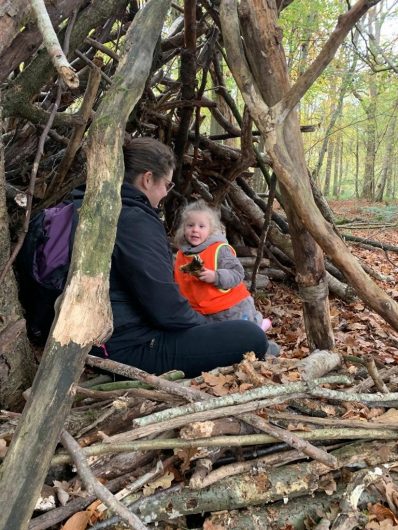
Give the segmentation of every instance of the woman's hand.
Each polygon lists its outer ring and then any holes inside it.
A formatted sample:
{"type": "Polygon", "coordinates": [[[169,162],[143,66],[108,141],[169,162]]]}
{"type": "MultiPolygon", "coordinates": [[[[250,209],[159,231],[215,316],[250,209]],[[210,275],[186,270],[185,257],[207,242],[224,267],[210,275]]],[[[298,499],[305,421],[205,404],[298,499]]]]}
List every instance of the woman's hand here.
{"type": "Polygon", "coordinates": [[[213,284],[215,283],[216,279],[216,271],[204,268],[199,272],[198,276],[198,279],[206,283],[213,284]]]}

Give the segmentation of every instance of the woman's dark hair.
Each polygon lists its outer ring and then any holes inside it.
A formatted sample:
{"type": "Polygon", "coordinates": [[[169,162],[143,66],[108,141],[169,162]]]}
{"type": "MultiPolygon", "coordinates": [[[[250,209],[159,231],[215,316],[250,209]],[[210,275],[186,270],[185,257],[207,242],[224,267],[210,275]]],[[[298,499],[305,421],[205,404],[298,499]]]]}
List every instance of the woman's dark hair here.
{"type": "Polygon", "coordinates": [[[159,180],[171,170],[175,170],[175,156],[171,149],[157,140],[149,137],[140,137],[126,141],[123,148],[125,168],[125,179],[128,183],[133,184],[137,176],[147,171],[151,171],[155,180],[159,180]]]}

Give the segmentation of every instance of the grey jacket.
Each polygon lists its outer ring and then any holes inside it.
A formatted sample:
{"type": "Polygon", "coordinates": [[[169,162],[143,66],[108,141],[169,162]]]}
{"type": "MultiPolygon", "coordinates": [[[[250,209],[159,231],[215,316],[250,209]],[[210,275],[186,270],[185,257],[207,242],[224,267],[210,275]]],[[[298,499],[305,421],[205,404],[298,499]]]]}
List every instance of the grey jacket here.
{"type": "MultiPolygon", "coordinates": [[[[243,281],[245,273],[242,265],[238,258],[232,253],[229,247],[224,246],[220,248],[218,255],[215,286],[221,289],[229,289],[235,287],[243,281]]],[[[262,321],[262,315],[256,310],[253,299],[250,295],[234,306],[223,311],[209,315],[204,315],[209,321],[238,320],[242,319],[252,321],[260,325],[262,321]]],[[[214,243],[228,243],[224,235],[220,233],[214,233],[207,240],[200,245],[196,246],[192,246],[187,242],[181,246],[181,251],[186,255],[198,254],[214,243]]]]}

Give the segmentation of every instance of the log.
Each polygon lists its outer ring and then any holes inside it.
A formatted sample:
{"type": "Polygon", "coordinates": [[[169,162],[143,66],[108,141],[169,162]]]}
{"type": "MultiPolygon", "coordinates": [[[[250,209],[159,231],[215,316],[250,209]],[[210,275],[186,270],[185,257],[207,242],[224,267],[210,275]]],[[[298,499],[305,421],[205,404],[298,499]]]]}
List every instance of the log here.
{"type": "MultiPolygon", "coordinates": [[[[317,521],[321,514],[328,513],[333,518],[338,510],[338,505],[344,493],[344,488],[340,486],[334,494],[319,493],[305,498],[299,497],[295,499],[291,499],[288,503],[282,502],[275,503],[270,506],[252,507],[247,509],[219,512],[212,514],[205,520],[204,527],[217,528],[228,530],[273,530],[277,528],[291,528],[295,530],[308,530],[307,520],[317,521]]],[[[373,504],[382,500],[381,495],[375,491],[371,492],[364,492],[358,506],[366,509],[368,503],[373,504]]],[[[319,522],[315,530],[322,530],[329,529],[329,526],[320,526],[319,522]]]]}
{"type": "MultiPolygon", "coordinates": [[[[186,487],[181,489],[178,494],[171,496],[166,490],[151,502],[148,498],[137,500],[130,506],[145,523],[168,520],[188,514],[226,510],[232,510],[238,508],[264,504],[277,501],[311,494],[319,488],[322,477],[329,472],[329,468],[317,462],[306,462],[277,468],[271,468],[256,475],[250,474],[243,474],[236,477],[229,477],[203,490],[193,491],[186,487]]],[[[355,465],[374,466],[381,463],[392,462],[398,458],[396,443],[392,441],[385,443],[376,442],[358,443],[347,446],[332,452],[339,462],[339,468],[349,465],[355,465]]]]}
{"type": "Polygon", "coordinates": [[[301,376],[302,380],[310,382],[317,378],[321,377],[333,370],[341,366],[341,358],[338,353],[322,350],[316,350],[297,364],[297,368],[301,376]]]}

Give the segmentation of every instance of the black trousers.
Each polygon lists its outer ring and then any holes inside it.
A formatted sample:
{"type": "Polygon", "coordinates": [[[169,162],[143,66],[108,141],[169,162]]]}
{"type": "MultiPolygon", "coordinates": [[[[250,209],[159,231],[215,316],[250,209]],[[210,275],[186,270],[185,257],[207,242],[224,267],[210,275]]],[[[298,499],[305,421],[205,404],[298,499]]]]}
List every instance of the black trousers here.
{"type": "Polygon", "coordinates": [[[238,320],[208,324],[178,331],[165,331],[157,338],[143,345],[119,349],[113,348],[109,358],[115,361],[140,368],[150,373],[159,374],[175,369],[182,370],[188,378],[198,376],[203,371],[208,371],[218,367],[230,365],[241,361],[244,353],[252,351],[260,358],[264,356],[267,349],[268,343],[265,333],[253,322],[238,320]]]}

